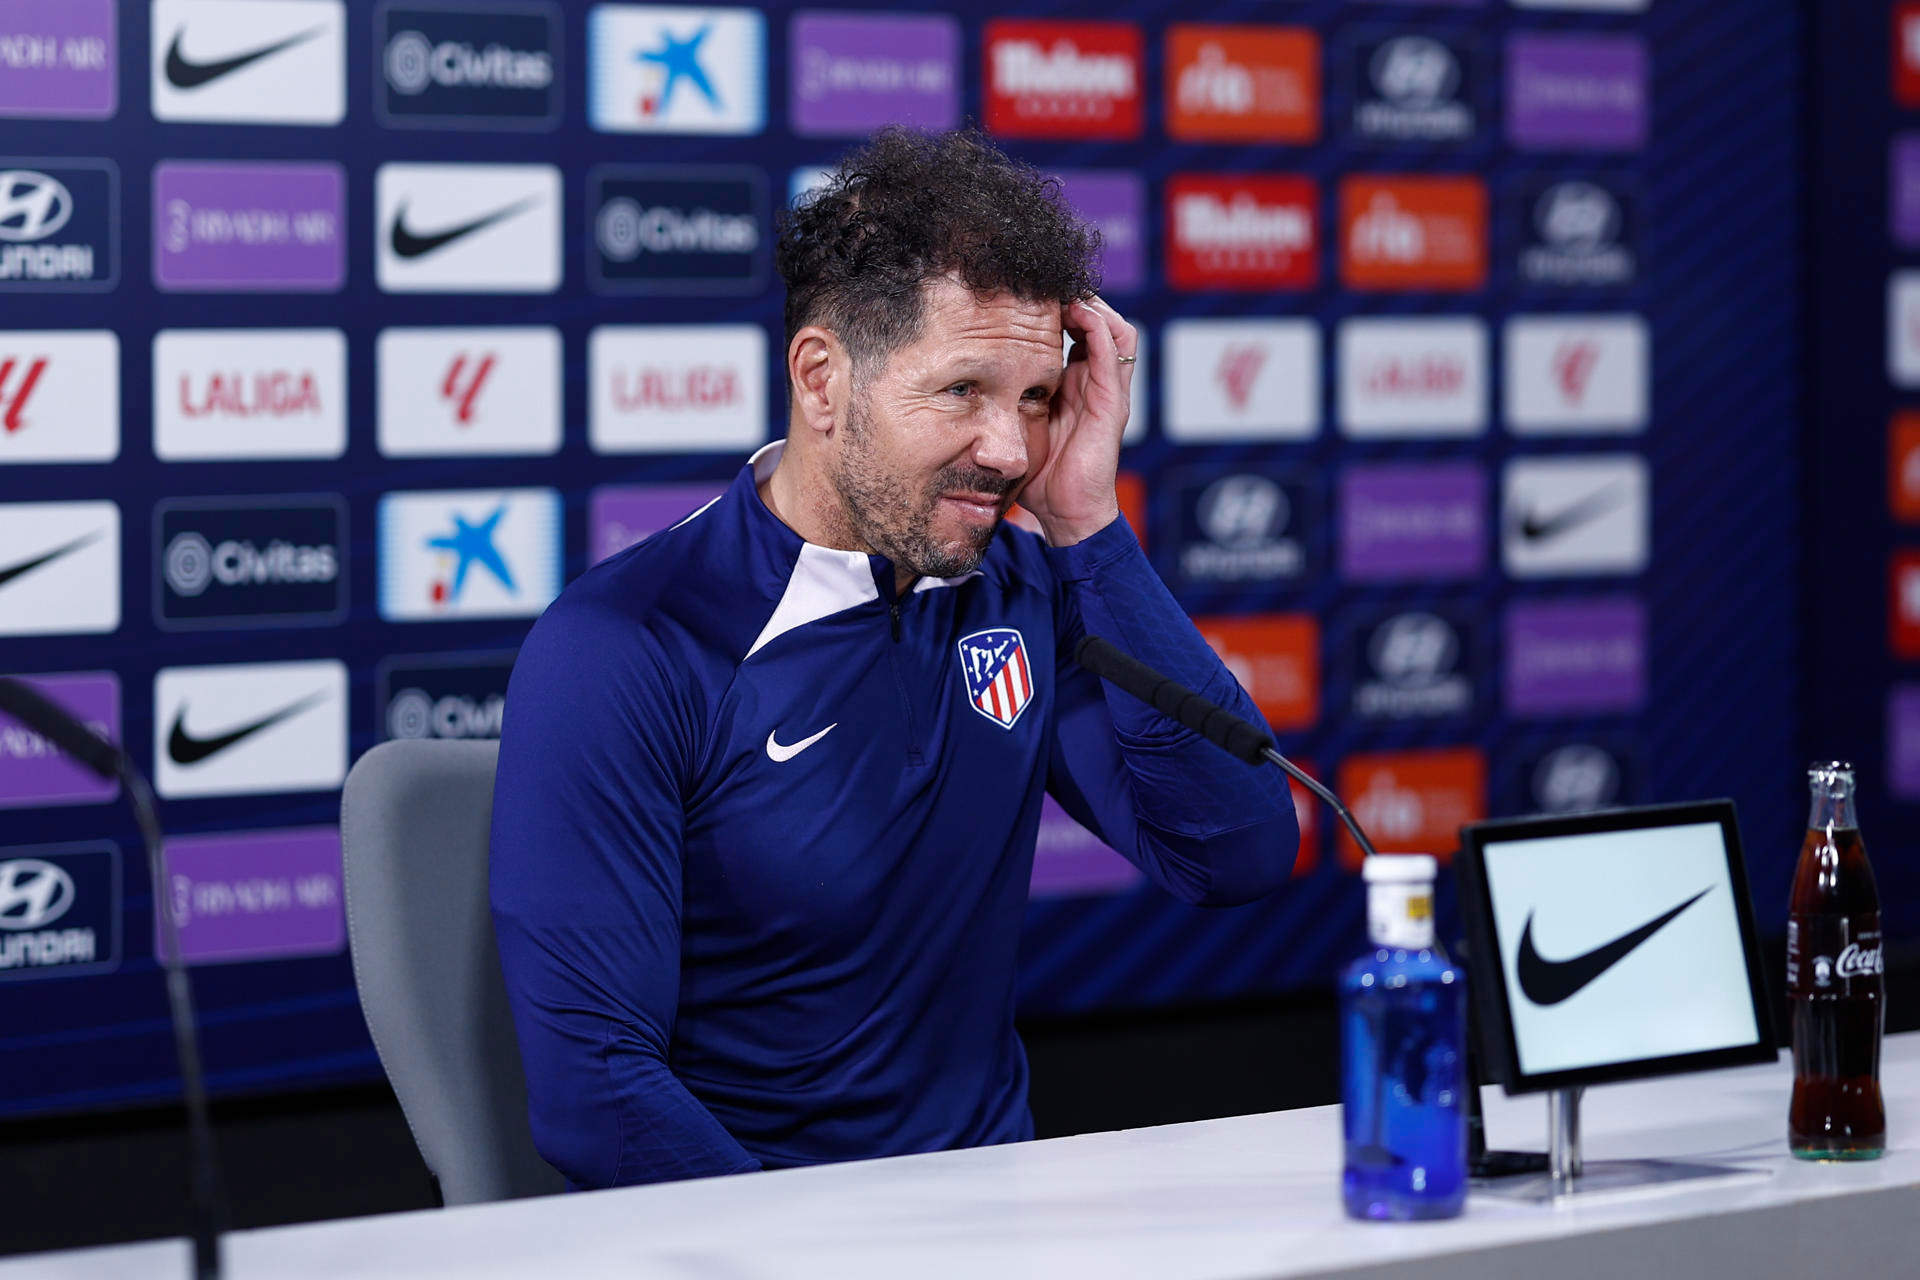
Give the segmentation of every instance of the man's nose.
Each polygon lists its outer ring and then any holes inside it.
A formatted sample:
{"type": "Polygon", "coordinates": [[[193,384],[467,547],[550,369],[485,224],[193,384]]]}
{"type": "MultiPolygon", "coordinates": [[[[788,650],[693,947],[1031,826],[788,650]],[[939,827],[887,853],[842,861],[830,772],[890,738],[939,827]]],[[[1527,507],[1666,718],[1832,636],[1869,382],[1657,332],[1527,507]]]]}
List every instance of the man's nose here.
{"type": "Polygon", "coordinates": [[[1024,476],[1027,466],[1026,425],[1017,407],[994,405],[984,414],[974,444],[972,459],[977,466],[1010,479],[1024,476]]]}

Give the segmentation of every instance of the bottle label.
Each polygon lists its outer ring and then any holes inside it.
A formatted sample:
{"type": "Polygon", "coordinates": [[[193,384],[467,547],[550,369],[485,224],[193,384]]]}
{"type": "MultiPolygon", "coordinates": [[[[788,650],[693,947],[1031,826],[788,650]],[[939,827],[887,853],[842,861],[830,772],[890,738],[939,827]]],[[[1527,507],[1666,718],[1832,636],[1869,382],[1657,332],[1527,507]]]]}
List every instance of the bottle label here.
{"type": "Polygon", "coordinates": [[[1368,913],[1369,937],[1375,945],[1399,949],[1417,950],[1432,947],[1434,939],[1433,898],[1431,885],[1416,883],[1375,883],[1368,886],[1368,913]]]}
{"type": "Polygon", "coordinates": [[[1811,915],[1789,917],[1787,943],[1787,984],[1790,995],[1853,995],[1879,991],[1883,984],[1884,965],[1879,913],[1869,913],[1855,916],[1811,915]]]}

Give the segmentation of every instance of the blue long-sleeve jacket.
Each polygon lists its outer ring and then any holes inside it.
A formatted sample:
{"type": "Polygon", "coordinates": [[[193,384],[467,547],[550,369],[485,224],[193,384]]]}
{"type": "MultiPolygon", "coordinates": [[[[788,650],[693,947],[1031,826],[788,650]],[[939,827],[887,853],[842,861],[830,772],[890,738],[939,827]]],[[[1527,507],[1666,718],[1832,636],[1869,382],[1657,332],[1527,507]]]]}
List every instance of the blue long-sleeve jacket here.
{"type": "Polygon", "coordinates": [[[1079,669],[1069,656],[1083,633],[1094,632],[1249,718],[1257,712],[1166,592],[1123,521],[1067,549],[1003,525],[974,575],[920,583],[899,599],[887,559],[808,545],[765,507],[754,481],[777,460],[777,448],[757,454],[725,495],[687,521],[599,565],[569,587],[531,630],[512,675],[496,785],[490,896],[540,1151],[577,1187],[598,1187],[1030,1138],[1025,1055],[1013,1027],[1016,961],[1043,790],[1171,893],[1194,904],[1243,904],[1283,883],[1298,847],[1294,810],[1278,771],[1250,769],[1079,669]]]}

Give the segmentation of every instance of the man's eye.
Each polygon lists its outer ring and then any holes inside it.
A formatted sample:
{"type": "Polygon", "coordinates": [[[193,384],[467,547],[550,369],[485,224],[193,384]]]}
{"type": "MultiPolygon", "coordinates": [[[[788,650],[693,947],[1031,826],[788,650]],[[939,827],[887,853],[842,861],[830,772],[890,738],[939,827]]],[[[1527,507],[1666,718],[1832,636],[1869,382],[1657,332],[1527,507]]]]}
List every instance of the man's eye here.
{"type": "Polygon", "coordinates": [[[948,393],[963,396],[969,394],[973,389],[973,384],[969,382],[960,382],[945,388],[948,393]]]}

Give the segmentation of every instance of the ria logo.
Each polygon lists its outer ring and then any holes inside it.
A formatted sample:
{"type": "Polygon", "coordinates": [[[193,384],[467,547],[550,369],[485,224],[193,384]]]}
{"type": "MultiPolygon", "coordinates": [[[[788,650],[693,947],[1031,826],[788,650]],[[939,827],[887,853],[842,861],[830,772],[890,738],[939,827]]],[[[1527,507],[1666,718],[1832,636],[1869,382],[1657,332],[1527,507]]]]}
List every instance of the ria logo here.
{"type": "Polygon", "coordinates": [[[76,893],[73,880],[63,869],[51,863],[36,859],[19,858],[0,863],[0,930],[17,931],[42,928],[59,920],[74,904],[76,893]]]}

